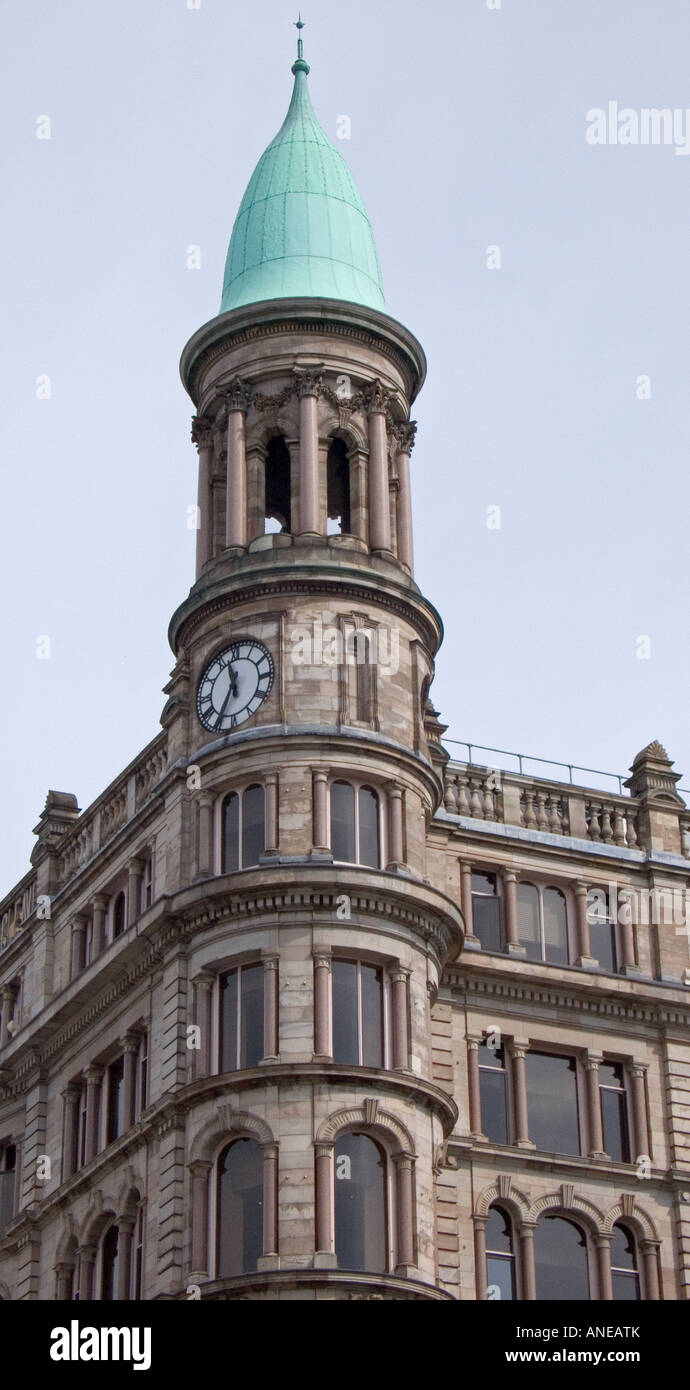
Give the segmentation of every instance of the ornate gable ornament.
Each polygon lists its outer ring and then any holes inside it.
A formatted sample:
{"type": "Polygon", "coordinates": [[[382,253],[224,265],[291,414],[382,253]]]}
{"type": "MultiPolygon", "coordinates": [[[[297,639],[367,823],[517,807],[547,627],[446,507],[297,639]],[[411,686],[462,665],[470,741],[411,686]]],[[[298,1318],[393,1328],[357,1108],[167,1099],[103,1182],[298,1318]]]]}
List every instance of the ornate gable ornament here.
{"type": "Polygon", "coordinates": [[[681,775],[672,771],[673,763],[669,758],[665,749],[658,740],[654,740],[636,755],[631,767],[631,777],[623,784],[630,789],[631,796],[640,798],[647,802],[684,806],[684,802],[675,789],[676,785],[681,779],[681,775]]]}

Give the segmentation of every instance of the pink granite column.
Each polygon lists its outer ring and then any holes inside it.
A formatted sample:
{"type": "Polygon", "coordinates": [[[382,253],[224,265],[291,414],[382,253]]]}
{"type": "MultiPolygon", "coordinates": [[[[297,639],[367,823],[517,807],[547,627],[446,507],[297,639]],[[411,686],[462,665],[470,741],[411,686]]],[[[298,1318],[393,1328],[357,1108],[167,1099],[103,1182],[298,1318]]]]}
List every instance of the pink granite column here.
{"type": "Polygon", "coordinates": [[[388,862],[386,866],[387,870],[394,870],[404,865],[403,829],[403,796],[401,787],[394,782],[385,783],[385,789],[387,794],[388,844],[388,862]]]}
{"type": "Polygon", "coordinates": [[[100,1106],[100,1094],[104,1067],[95,1065],[89,1067],[85,1073],[87,1088],[86,1115],[86,1135],[85,1162],[87,1163],[99,1152],[100,1106]]]}
{"type": "Polygon", "coordinates": [[[461,892],[461,908],[465,925],[465,943],[479,943],[474,931],[472,896],[472,865],[469,861],[459,860],[461,880],[460,884],[461,892]]]}
{"type": "Polygon", "coordinates": [[[127,1131],[134,1122],[137,1059],[140,1043],[140,1034],[133,1032],[128,1032],[123,1039],[124,1066],[123,1071],[123,1099],[122,1103],[123,1125],[123,1132],[127,1131]]]}
{"type": "Polygon", "coordinates": [[[523,1223],[520,1233],[521,1255],[522,1301],[535,1301],[537,1296],[536,1291],[536,1276],[534,1258],[534,1226],[523,1223]]]}
{"type": "Polygon", "coordinates": [[[79,1247],[79,1302],[90,1302],[94,1296],[94,1268],[97,1251],[95,1246],[86,1244],[79,1247]]]}
{"type": "Polygon", "coordinates": [[[331,948],[317,948],[314,953],[314,1058],[331,1058],[330,1027],[331,965],[331,948]]]}
{"type": "Polygon", "coordinates": [[[73,918],[71,932],[71,948],[70,979],[74,980],[84,968],[85,960],[85,947],[87,920],[83,914],[78,914],[73,918]]]}
{"type": "Polygon", "coordinates": [[[118,1301],[128,1301],[130,1297],[131,1262],[132,1243],[135,1220],[134,1216],[126,1215],[118,1219],[117,1286],[116,1297],[118,1301]]]}
{"type": "Polygon", "coordinates": [[[329,820],[328,815],[328,777],[329,773],[327,769],[314,769],[312,774],[313,782],[313,850],[320,852],[327,852],[330,848],[329,820]]]}
{"type": "Polygon", "coordinates": [[[213,876],[215,869],[214,842],[214,797],[209,793],[202,793],[199,802],[199,838],[198,861],[198,876],[213,876]]]}
{"type": "Polygon", "coordinates": [[[391,541],[386,413],[388,394],[377,380],[370,388],[368,394],[369,428],[369,482],[368,491],[369,513],[369,545],[371,550],[390,550],[391,541]]]}
{"type": "Polygon", "coordinates": [[[97,894],[92,898],[93,918],[93,939],[92,952],[94,957],[104,949],[108,943],[106,939],[107,927],[107,898],[102,894],[97,894]]]}
{"type": "Polygon", "coordinates": [[[323,1254],[332,1254],[334,1249],[331,1203],[333,1148],[333,1144],[316,1144],[316,1251],[323,1254]]]}
{"type": "Polygon", "coordinates": [[[265,797],[265,853],[277,853],[279,846],[278,797],[278,772],[267,772],[264,777],[265,797]]]}
{"type": "Polygon", "coordinates": [[[525,1058],[529,1043],[514,1039],[511,1051],[513,1074],[515,1113],[516,1139],[518,1146],[533,1148],[533,1143],[529,1140],[525,1058]]]}
{"type": "Polygon", "coordinates": [[[610,1256],[611,1239],[607,1236],[598,1236],[596,1240],[598,1276],[599,1284],[599,1301],[613,1301],[613,1292],[610,1256]]]}
{"type": "Polygon", "coordinates": [[[629,1068],[629,1075],[630,1079],[633,1138],[635,1147],[633,1158],[636,1162],[640,1157],[649,1155],[649,1138],[647,1120],[645,1077],[648,1065],[633,1062],[629,1068]]]}
{"type": "Polygon", "coordinates": [[[588,885],[582,881],[577,881],[574,886],[576,905],[577,965],[582,966],[593,965],[594,959],[591,953],[590,926],[588,914],[588,885]]]}
{"type": "Polygon", "coordinates": [[[479,1063],[479,1047],[483,1038],[473,1035],[468,1035],[467,1040],[469,1113],[469,1128],[472,1136],[478,1138],[484,1138],[482,1131],[481,1100],[479,1063]]]}
{"type": "Polygon", "coordinates": [[[403,1275],[415,1264],[414,1253],[414,1229],[413,1214],[414,1210],[413,1191],[413,1155],[406,1153],[395,1155],[397,1199],[397,1261],[396,1272],[403,1275]]]}
{"type": "Polygon", "coordinates": [[[192,1225],[192,1273],[208,1275],[208,1226],[209,1174],[213,1164],[208,1160],[196,1160],[190,1164],[191,1177],[192,1225]]]}
{"type": "Polygon", "coordinates": [[[197,529],[196,552],[196,579],[200,576],[206,564],[212,557],[212,509],[211,486],[211,465],[213,445],[213,422],[203,417],[194,417],[192,424],[192,439],[198,450],[199,463],[197,503],[199,524],[197,529]]]}
{"type": "Polygon", "coordinates": [[[62,1182],[66,1181],[76,1170],[77,1143],[78,1129],[78,1108],[82,1090],[74,1084],[69,1084],[62,1093],[63,1099],[63,1133],[62,1156],[62,1182]]]}
{"type": "Polygon", "coordinates": [[[248,508],[247,485],[246,436],[245,418],[251,402],[251,388],[237,377],[225,394],[228,408],[227,427],[226,523],[226,547],[247,546],[247,512],[248,508]]]}
{"type": "Polygon", "coordinates": [[[524,948],[520,945],[519,936],[519,925],[517,891],[517,873],[511,869],[505,869],[502,874],[504,891],[505,921],[506,949],[508,954],[519,955],[524,955],[524,948]]]}
{"type": "Polygon", "coordinates": [[[128,864],[127,909],[127,927],[132,926],[140,916],[142,883],[144,868],[143,859],[135,858],[128,864]]]}
{"type": "Polygon", "coordinates": [[[322,383],[322,373],[317,371],[296,372],[296,381],[299,398],[300,418],[299,491],[299,533],[313,535],[320,534],[319,461],[318,438],[318,408],[317,403],[322,383]]]}
{"type": "Polygon", "coordinates": [[[278,1147],[274,1144],[265,1144],[263,1150],[263,1257],[276,1256],[278,1252],[278,1147]]]}
{"type": "Polygon", "coordinates": [[[394,1069],[408,1069],[410,1064],[409,1053],[409,1033],[408,1016],[410,971],[398,964],[390,968],[389,975],[391,981],[392,1009],[392,1064],[394,1069]]]}
{"type": "Polygon", "coordinates": [[[640,1242],[639,1247],[642,1253],[644,1268],[644,1298],[648,1301],[659,1301],[660,1295],[658,1256],[658,1244],[652,1241],[646,1240],[640,1242]]]}
{"type": "Polygon", "coordinates": [[[277,1060],[278,1054],[278,1006],[279,964],[278,956],[272,951],[262,952],[264,975],[264,1054],[263,1060],[277,1060]]]}
{"type": "Polygon", "coordinates": [[[486,1300],[488,1291],[486,1261],[486,1217],[474,1215],[473,1219],[474,1229],[475,1283],[477,1302],[486,1300]]]}
{"type": "Polygon", "coordinates": [[[56,1289],[56,1301],[70,1301],[72,1296],[74,1268],[72,1264],[62,1263],[55,1266],[55,1270],[57,1278],[56,1289]]]}
{"type": "Polygon", "coordinates": [[[410,471],[410,452],[414,442],[417,425],[413,422],[407,422],[397,426],[395,431],[397,443],[396,463],[398,479],[398,488],[396,502],[397,554],[399,561],[413,574],[413,546],[410,471]]]}
{"type": "Polygon", "coordinates": [[[201,971],[193,979],[195,994],[195,1020],[200,1032],[199,1041],[200,1045],[193,1055],[193,1068],[195,1080],[211,1074],[212,1063],[211,1055],[212,1017],[212,991],[216,976],[211,971],[201,971]]]}
{"type": "Polygon", "coordinates": [[[602,1060],[602,1054],[589,1052],[584,1059],[584,1064],[587,1081],[587,1110],[589,1134],[589,1156],[598,1158],[605,1157],[604,1146],[601,1107],[599,1088],[599,1065],[602,1060]]]}

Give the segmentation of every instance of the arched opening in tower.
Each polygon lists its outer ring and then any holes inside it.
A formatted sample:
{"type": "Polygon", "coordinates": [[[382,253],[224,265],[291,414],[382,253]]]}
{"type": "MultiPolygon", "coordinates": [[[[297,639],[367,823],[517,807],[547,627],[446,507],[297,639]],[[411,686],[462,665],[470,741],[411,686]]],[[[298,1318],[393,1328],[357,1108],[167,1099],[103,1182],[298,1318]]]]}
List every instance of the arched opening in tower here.
{"type": "Polygon", "coordinates": [[[291,510],[290,455],[286,444],[282,436],[275,436],[269,441],[265,466],[265,534],[291,531],[291,510]]]}
{"type": "Polygon", "coordinates": [[[328,535],[347,534],[351,532],[350,498],[350,467],[345,442],[339,438],[335,438],[331,441],[327,458],[327,531],[328,535]]]}

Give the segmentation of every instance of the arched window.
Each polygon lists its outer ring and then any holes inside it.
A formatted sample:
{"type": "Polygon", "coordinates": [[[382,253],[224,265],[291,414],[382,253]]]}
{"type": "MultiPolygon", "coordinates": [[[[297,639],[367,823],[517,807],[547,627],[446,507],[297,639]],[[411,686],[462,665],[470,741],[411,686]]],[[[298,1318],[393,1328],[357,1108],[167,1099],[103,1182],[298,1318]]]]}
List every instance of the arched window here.
{"type": "Polygon", "coordinates": [[[339,1268],[381,1273],[387,1270],[386,1232],[387,1228],[386,1199],[387,1165],[385,1152],[368,1135],[352,1133],[343,1135],[336,1141],[334,1157],[335,1209],[335,1249],[339,1268]]]}
{"type": "Polygon", "coordinates": [[[269,441],[266,457],[265,470],[265,533],[291,532],[291,465],[289,451],[283,437],[277,436],[269,441]]]}
{"type": "Polygon", "coordinates": [[[224,800],[222,814],[223,835],[222,842],[222,872],[226,873],[257,865],[265,847],[265,797],[263,785],[254,784],[241,793],[232,792],[224,800]]]}
{"type": "Polygon", "coordinates": [[[348,782],[338,781],[331,784],[331,845],[334,859],[339,862],[354,863],[380,868],[380,839],[379,798],[371,787],[360,787],[356,789],[348,782]]]}
{"type": "Polygon", "coordinates": [[[553,887],[541,888],[529,883],[519,883],[517,892],[518,908],[519,941],[525,948],[527,958],[553,964],[568,964],[568,943],[566,901],[560,889],[553,887]]]}
{"type": "Polygon", "coordinates": [[[232,1070],[249,1068],[257,1065],[264,1054],[264,969],[262,963],[251,963],[231,971],[220,977],[220,1073],[232,1070]]]}
{"type": "Polygon", "coordinates": [[[262,1249],[263,1213],[263,1154],[260,1145],[254,1139],[243,1138],[234,1141],[223,1150],[218,1161],[217,1198],[217,1278],[227,1278],[256,1270],[262,1249]]]}
{"type": "Polygon", "coordinates": [[[586,1237],[580,1228],[564,1217],[546,1215],[538,1222],[534,1235],[534,1256],[537,1300],[588,1301],[590,1296],[586,1237]]]}
{"type": "Polygon", "coordinates": [[[327,534],[349,534],[351,530],[350,469],[346,445],[342,439],[336,438],[330,442],[327,458],[327,534]]]}
{"type": "Polygon", "coordinates": [[[639,1275],[637,1265],[637,1255],[635,1239],[631,1231],[619,1222],[613,1228],[610,1257],[613,1300],[618,1301],[632,1301],[641,1299],[639,1275]]]}
{"type": "Polygon", "coordinates": [[[512,1225],[510,1218],[500,1207],[492,1206],[486,1226],[486,1274],[489,1299],[516,1300],[516,1291],[515,1257],[513,1248],[512,1225]]]}
{"type": "Polygon", "coordinates": [[[123,890],[116,897],[113,909],[113,940],[126,930],[126,898],[123,890]]]}
{"type": "Polygon", "coordinates": [[[108,1229],[102,1241],[101,1262],[101,1299],[108,1301],[116,1300],[117,1294],[118,1266],[119,1227],[114,1223],[108,1229]]]}

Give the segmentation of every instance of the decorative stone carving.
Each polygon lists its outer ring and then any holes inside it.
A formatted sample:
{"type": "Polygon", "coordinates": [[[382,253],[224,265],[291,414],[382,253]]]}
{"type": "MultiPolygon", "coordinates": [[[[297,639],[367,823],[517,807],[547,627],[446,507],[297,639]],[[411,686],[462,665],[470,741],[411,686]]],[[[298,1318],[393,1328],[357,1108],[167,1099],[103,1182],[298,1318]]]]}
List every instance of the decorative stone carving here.
{"type": "Polygon", "coordinates": [[[229,411],[242,411],[246,413],[252,404],[254,392],[251,384],[243,380],[239,377],[235,377],[228,387],[224,388],[222,393],[229,411]]]}
{"type": "Polygon", "coordinates": [[[191,435],[193,443],[200,449],[212,447],[213,439],[214,422],[208,417],[193,416],[191,424],[191,435]]]}

